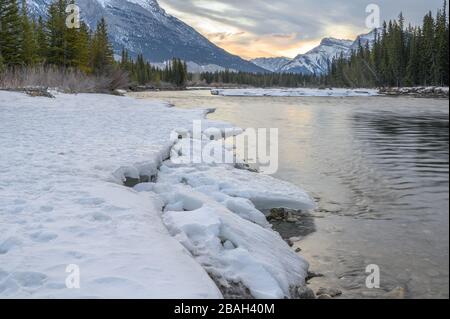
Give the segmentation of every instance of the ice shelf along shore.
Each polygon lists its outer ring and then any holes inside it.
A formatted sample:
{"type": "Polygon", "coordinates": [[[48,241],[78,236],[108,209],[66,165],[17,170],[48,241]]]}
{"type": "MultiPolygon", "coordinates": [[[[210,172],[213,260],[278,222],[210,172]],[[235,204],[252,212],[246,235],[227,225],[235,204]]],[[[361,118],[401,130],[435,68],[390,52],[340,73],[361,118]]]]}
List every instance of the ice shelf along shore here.
{"type": "Polygon", "coordinates": [[[231,164],[174,164],[168,156],[183,156],[182,152],[173,150],[182,141],[170,139],[171,132],[190,130],[193,120],[203,119],[203,128],[219,127],[224,129],[228,124],[204,120],[205,111],[170,108],[164,103],[104,95],[87,94],[71,95],[55,93],[56,98],[30,97],[23,94],[0,91],[0,298],[227,298],[227,292],[244,295],[244,291],[256,298],[293,298],[297,288],[304,286],[308,268],[307,262],[293,251],[270,226],[261,210],[276,207],[299,209],[312,208],[314,204],[304,191],[290,184],[259,174],[237,169],[231,164]],[[67,284],[74,265],[79,272],[79,287],[67,284]],[[127,179],[142,181],[132,188],[123,186],[127,179]]]}
{"type": "Polygon", "coordinates": [[[348,89],[336,88],[330,89],[294,88],[276,89],[254,88],[249,88],[247,89],[215,89],[211,90],[211,95],[232,96],[239,96],[260,97],[264,96],[273,97],[345,97],[370,96],[378,96],[378,90],[372,89],[348,89]]]}

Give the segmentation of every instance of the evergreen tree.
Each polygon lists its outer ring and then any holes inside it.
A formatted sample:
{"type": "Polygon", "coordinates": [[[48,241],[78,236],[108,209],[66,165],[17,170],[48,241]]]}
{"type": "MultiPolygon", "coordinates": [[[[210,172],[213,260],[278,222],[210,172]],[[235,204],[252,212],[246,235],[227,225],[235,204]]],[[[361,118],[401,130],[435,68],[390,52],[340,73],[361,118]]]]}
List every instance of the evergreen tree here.
{"type": "Polygon", "coordinates": [[[77,68],[86,73],[90,73],[92,71],[90,65],[90,33],[88,28],[85,23],[81,22],[80,25],[80,29],[75,33],[73,46],[74,53],[72,61],[72,66],[77,68]]]}
{"type": "Polygon", "coordinates": [[[437,66],[435,72],[435,81],[440,85],[444,85],[449,83],[449,28],[447,12],[447,1],[444,1],[444,4],[442,10],[438,11],[436,22],[436,60],[437,66]]]}
{"type": "Polygon", "coordinates": [[[21,20],[19,12],[19,8],[16,0],[0,0],[0,53],[3,57],[5,65],[18,65],[22,63],[21,57],[22,29],[21,20]]]}
{"type": "Polygon", "coordinates": [[[91,68],[95,74],[105,74],[109,72],[114,62],[113,55],[113,51],[110,43],[108,37],[107,27],[106,22],[104,18],[102,18],[97,25],[97,27],[92,40],[91,51],[91,68]]]}
{"type": "Polygon", "coordinates": [[[5,67],[4,62],[4,60],[1,54],[0,55],[0,74],[4,71],[5,67]]]}
{"type": "Polygon", "coordinates": [[[39,17],[38,21],[35,27],[36,40],[37,44],[37,55],[38,63],[46,63],[48,56],[48,41],[46,27],[42,17],[39,17]]]}
{"type": "Polygon", "coordinates": [[[49,6],[48,13],[47,27],[46,27],[48,43],[47,62],[50,64],[58,66],[67,66],[68,63],[66,53],[67,55],[66,29],[65,20],[66,18],[65,13],[65,9],[68,3],[64,0],[56,0],[49,6]]]}
{"type": "Polygon", "coordinates": [[[28,16],[27,9],[26,1],[22,0],[21,16],[22,32],[22,37],[20,53],[21,53],[21,61],[26,65],[34,65],[38,61],[37,50],[37,43],[35,35],[35,31],[33,22],[31,22],[28,16]]]}

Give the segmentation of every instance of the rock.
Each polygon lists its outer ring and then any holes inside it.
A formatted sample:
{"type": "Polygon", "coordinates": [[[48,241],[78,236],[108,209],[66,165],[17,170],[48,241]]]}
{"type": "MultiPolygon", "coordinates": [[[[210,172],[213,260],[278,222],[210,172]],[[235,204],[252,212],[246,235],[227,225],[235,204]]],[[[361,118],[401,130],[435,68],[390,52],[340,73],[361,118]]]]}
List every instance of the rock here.
{"type": "Polygon", "coordinates": [[[322,287],[315,293],[319,296],[324,295],[328,295],[332,297],[336,297],[342,295],[342,291],[338,289],[334,288],[324,288],[322,287]]]}
{"type": "Polygon", "coordinates": [[[125,181],[124,182],[124,186],[132,188],[140,183],[140,182],[139,178],[126,177],[125,181]]]}
{"type": "Polygon", "coordinates": [[[297,291],[298,293],[298,298],[301,299],[316,299],[316,297],[313,290],[306,286],[301,286],[303,287],[299,287],[297,291]]]}
{"type": "Polygon", "coordinates": [[[296,248],[295,252],[298,253],[299,253],[303,250],[300,248],[296,248]]]}
{"type": "Polygon", "coordinates": [[[302,238],[300,237],[291,237],[290,240],[295,243],[301,241],[302,238]]]}
{"type": "Polygon", "coordinates": [[[118,96],[125,96],[127,92],[126,90],[118,89],[117,89],[113,91],[112,94],[118,96]]]}
{"type": "Polygon", "coordinates": [[[35,88],[25,88],[23,91],[28,95],[32,97],[40,97],[55,98],[48,90],[48,88],[44,88],[39,87],[35,88]]]}
{"type": "Polygon", "coordinates": [[[332,213],[337,213],[342,211],[342,209],[339,205],[331,203],[328,203],[321,205],[320,208],[322,211],[332,213]]]}
{"type": "Polygon", "coordinates": [[[291,223],[295,223],[299,220],[298,219],[294,217],[289,217],[291,218],[287,218],[286,221],[287,222],[291,223]]]}
{"type": "Polygon", "coordinates": [[[324,277],[324,275],[319,273],[311,272],[313,271],[308,271],[307,277],[306,280],[307,282],[314,278],[317,278],[324,277]]]}
{"type": "Polygon", "coordinates": [[[406,295],[406,292],[404,288],[402,287],[397,287],[395,288],[386,294],[386,298],[391,299],[405,299],[406,295]]]}
{"type": "Polygon", "coordinates": [[[288,240],[285,240],[287,244],[291,247],[295,246],[294,245],[294,244],[290,239],[286,239],[288,240]]]}
{"type": "Polygon", "coordinates": [[[331,296],[327,294],[324,294],[319,296],[318,295],[317,299],[332,299],[332,297],[331,296]]]}

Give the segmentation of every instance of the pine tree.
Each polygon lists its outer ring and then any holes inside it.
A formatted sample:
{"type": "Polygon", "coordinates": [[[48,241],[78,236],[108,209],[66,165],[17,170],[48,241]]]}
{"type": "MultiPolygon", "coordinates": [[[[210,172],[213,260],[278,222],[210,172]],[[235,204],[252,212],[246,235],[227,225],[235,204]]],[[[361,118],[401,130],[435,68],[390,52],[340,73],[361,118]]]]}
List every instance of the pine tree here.
{"type": "Polygon", "coordinates": [[[21,55],[22,29],[21,20],[19,12],[19,8],[16,0],[0,0],[0,53],[3,57],[5,65],[17,65],[22,64],[21,55]]]}
{"type": "Polygon", "coordinates": [[[439,10],[437,15],[436,22],[436,63],[435,78],[436,84],[441,85],[449,85],[449,29],[447,13],[447,1],[444,1],[444,4],[442,10],[439,10]]]}
{"type": "Polygon", "coordinates": [[[90,35],[88,27],[85,23],[81,22],[80,25],[80,29],[76,33],[73,46],[74,52],[73,60],[72,61],[72,65],[77,68],[86,73],[90,73],[92,71],[90,67],[90,35]]]}
{"type": "Polygon", "coordinates": [[[42,17],[39,17],[38,21],[35,28],[36,28],[35,35],[36,33],[37,49],[37,57],[38,63],[40,63],[45,64],[48,58],[49,51],[48,48],[49,47],[48,42],[46,27],[42,17]]]}
{"type": "Polygon", "coordinates": [[[21,16],[22,32],[22,37],[20,53],[21,53],[21,59],[24,64],[29,66],[34,65],[38,61],[37,50],[37,43],[35,35],[35,30],[32,23],[28,17],[26,1],[22,0],[21,16]]]}
{"type": "Polygon", "coordinates": [[[424,18],[423,26],[423,30],[421,44],[421,60],[423,83],[425,85],[430,85],[434,82],[435,78],[436,66],[435,37],[435,24],[433,16],[430,11],[424,18]]]}
{"type": "Polygon", "coordinates": [[[46,27],[48,43],[47,62],[50,64],[58,66],[66,66],[68,62],[66,54],[67,52],[66,31],[65,18],[65,9],[68,3],[64,0],[55,0],[49,7],[48,12],[47,27],[46,27]]]}
{"type": "Polygon", "coordinates": [[[95,74],[105,74],[109,72],[114,62],[113,51],[110,43],[108,37],[107,27],[106,22],[104,18],[102,18],[97,25],[96,30],[94,34],[91,46],[91,65],[92,69],[95,74]]]}
{"type": "Polygon", "coordinates": [[[0,55],[0,75],[5,69],[4,60],[1,54],[0,55]]]}

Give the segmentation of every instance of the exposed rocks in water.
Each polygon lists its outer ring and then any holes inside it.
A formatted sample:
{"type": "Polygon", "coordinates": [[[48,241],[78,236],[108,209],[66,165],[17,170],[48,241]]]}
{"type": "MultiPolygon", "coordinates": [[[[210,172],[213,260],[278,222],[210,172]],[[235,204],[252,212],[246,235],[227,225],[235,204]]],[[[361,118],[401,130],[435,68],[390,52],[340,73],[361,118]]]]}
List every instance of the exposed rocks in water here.
{"type": "Polygon", "coordinates": [[[325,204],[320,204],[319,209],[320,212],[333,213],[338,213],[342,211],[342,209],[340,205],[333,203],[323,203],[325,204]]]}
{"type": "Polygon", "coordinates": [[[316,295],[320,297],[321,296],[323,295],[332,297],[332,298],[343,295],[342,294],[342,291],[338,289],[334,288],[327,288],[321,287],[316,293],[316,295]]]}
{"type": "Polygon", "coordinates": [[[234,168],[242,170],[247,170],[254,173],[259,173],[259,170],[257,168],[253,167],[246,163],[235,163],[234,168]]]}
{"type": "Polygon", "coordinates": [[[316,231],[315,230],[314,218],[311,214],[300,211],[293,210],[281,208],[275,208],[277,209],[272,209],[268,212],[266,212],[266,217],[269,222],[273,225],[273,229],[278,232],[287,243],[292,247],[294,243],[300,241],[304,237],[316,231]]]}
{"type": "Polygon", "coordinates": [[[316,296],[313,290],[310,288],[306,286],[302,286],[302,287],[297,288],[297,293],[298,299],[316,299],[316,296]]]}
{"type": "Polygon", "coordinates": [[[208,272],[209,275],[221,292],[224,298],[233,300],[240,299],[256,299],[252,295],[249,289],[241,282],[230,282],[221,277],[219,277],[215,274],[211,272],[208,272]]]}
{"type": "Polygon", "coordinates": [[[391,299],[405,299],[406,297],[406,292],[405,288],[401,287],[396,287],[385,295],[386,298],[391,299]]]}
{"type": "Polygon", "coordinates": [[[324,275],[319,273],[314,273],[316,272],[309,271],[306,280],[308,282],[314,278],[319,278],[324,277],[324,275]]]}
{"type": "Polygon", "coordinates": [[[390,96],[408,96],[428,98],[449,98],[449,87],[391,87],[387,88],[381,88],[378,93],[390,96]]]}
{"type": "Polygon", "coordinates": [[[155,176],[149,176],[143,175],[138,178],[129,177],[125,177],[124,186],[132,188],[137,185],[141,183],[157,182],[156,181],[157,177],[155,176]]]}

